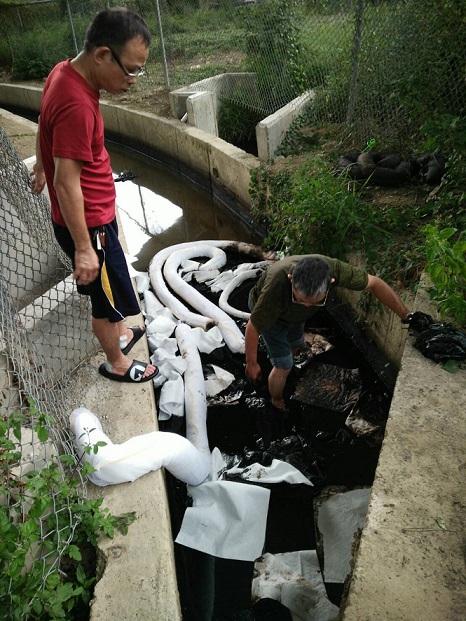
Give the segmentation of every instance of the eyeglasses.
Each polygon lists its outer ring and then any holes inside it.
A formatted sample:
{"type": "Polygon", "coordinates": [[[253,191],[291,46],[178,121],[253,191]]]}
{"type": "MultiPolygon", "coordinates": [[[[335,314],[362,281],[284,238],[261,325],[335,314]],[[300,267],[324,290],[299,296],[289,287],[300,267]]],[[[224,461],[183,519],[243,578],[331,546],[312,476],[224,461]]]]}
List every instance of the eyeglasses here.
{"type": "Polygon", "coordinates": [[[308,303],[304,301],[301,301],[297,299],[294,291],[294,287],[292,285],[291,290],[291,299],[293,303],[309,306],[321,307],[325,306],[329,294],[329,290],[327,290],[325,295],[323,299],[319,302],[315,303],[308,303]]]}
{"type": "Polygon", "coordinates": [[[127,79],[132,78],[142,77],[147,75],[147,70],[145,66],[141,67],[138,67],[136,72],[129,72],[124,66],[121,61],[119,57],[114,51],[113,49],[109,47],[112,57],[121,69],[127,79]]]}

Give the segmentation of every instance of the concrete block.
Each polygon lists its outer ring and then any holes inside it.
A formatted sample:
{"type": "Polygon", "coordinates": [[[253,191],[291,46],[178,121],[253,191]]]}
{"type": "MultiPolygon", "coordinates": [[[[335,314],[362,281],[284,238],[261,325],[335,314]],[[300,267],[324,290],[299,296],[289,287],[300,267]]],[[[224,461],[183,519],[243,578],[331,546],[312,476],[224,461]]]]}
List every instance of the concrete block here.
{"type": "Polygon", "coordinates": [[[189,96],[196,92],[194,89],[184,88],[186,89],[178,89],[169,93],[169,97],[171,112],[173,117],[177,119],[182,119],[187,112],[186,102],[189,96]]]}
{"type": "Polygon", "coordinates": [[[249,208],[250,204],[249,188],[250,182],[250,173],[251,169],[258,167],[260,163],[257,157],[253,156],[219,138],[211,141],[210,156],[210,174],[213,180],[227,190],[232,191],[241,203],[243,207],[249,208]]]}
{"type": "Polygon", "coordinates": [[[207,91],[191,94],[186,101],[188,119],[188,123],[193,126],[215,136],[218,136],[218,129],[216,112],[215,97],[214,93],[207,91]]]}
{"type": "Polygon", "coordinates": [[[303,109],[307,104],[315,95],[314,91],[308,91],[257,124],[256,129],[256,136],[258,151],[258,156],[261,161],[267,161],[273,158],[293,120],[300,115],[303,109]]]}
{"type": "Polygon", "coordinates": [[[181,119],[187,112],[187,100],[192,94],[205,91],[213,93],[215,97],[215,112],[218,117],[219,103],[219,96],[230,96],[237,91],[245,90],[250,92],[256,88],[256,75],[252,73],[243,72],[245,73],[227,73],[221,74],[195,82],[185,87],[170,92],[169,96],[172,115],[177,119],[181,119]]]}
{"type": "Polygon", "coordinates": [[[111,132],[115,134],[120,134],[120,109],[125,110],[121,106],[113,105],[108,102],[100,100],[100,107],[102,115],[104,122],[105,131],[111,132]]]}
{"type": "MultiPolygon", "coordinates": [[[[464,564],[462,541],[464,530],[464,473],[460,456],[464,454],[466,395],[465,389],[466,370],[449,373],[433,361],[426,358],[414,347],[410,337],[403,354],[372,491],[369,509],[353,571],[348,598],[341,617],[344,621],[370,621],[374,619],[395,619],[455,621],[464,617],[464,564]]],[[[437,311],[429,298],[427,286],[421,281],[413,309],[435,316],[437,311]]]]}
{"type": "Polygon", "coordinates": [[[129,142],[138,143],[166,154],[174,160],[178,159],[176,134],[180,126],[183,130],[186,126],[178,121],[171,119],[160,118],[149,112],[139,112],[120,106],[115,106],[109,105],[105,110],[104,121],[106,130],[117,132],[120,137],[127,138],[129,142]],[[112,114],[109,108],[115,108],[117,113],[117,121],[113,120],[113,125],[107,125],[107,109],[109,113],[108,120],[112,121],[112,114]],[[113,127],[119,128],[116,131],[113,127]]]}
{"type": "Polygon", "coordinates": [[[176,139],[177,141],[177,152],[184,165],[193,170],[203,175],[207,178],[210,176],[210,142],[214,137],[194,127],[188,126],[181,124],[182,128],[177,133],[176,139]]]}
{"type": "Polygon", "coordinates": [[[38,113],[40,109],[41,97],[43,88],[11,84],[0,84],[0,100],[3,105],[21,107],[38,113]]]}

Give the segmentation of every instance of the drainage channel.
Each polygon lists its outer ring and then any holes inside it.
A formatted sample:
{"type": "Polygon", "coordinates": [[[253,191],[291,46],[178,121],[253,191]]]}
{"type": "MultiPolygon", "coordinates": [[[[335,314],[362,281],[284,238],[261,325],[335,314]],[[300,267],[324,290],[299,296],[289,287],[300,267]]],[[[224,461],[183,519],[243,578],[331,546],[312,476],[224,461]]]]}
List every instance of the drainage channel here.
{"type": "MultiPolygon", "coordinates": [[[[361,490],[367,499],[374,477],[397,371],[353,320],[350,310],[335,295],[314,318],[307,331],[308,353],[296,361],[286,389],[287,416],[273,414],[270,409],[266,383],[254,386],[245,381],[244,356],[231,354],[225,346],[201,357],[204,366],[217,365],[233,374],[236,379],[227,391],[208,401],[207,424],[210,449],[218,449],[226,462],[246,469],[255,463],[266,467],[276,460],[290,464],[302,473],[313,485],[285,483],[261,484],[270,491],[263,557],[268,559],[296,551],[316,551],[320,572],[325,579],[325,548],[318,518],[319,507],[331,496],[361,490]]],[[[147,161],[134,153],[112,146],[111,155],[115,175],[128,180],[117,184],[119,206],[131,205],[129,210],[120,212],[126,239],[136,270],[143,271],[154,254],[163,247],[193,239],[224,238],[251,241],[253,234],[238,218],[208,202],[203,188],[181,187],[179,178],[147,161]]],[[[187,621],[207,620],[291,618],[289,608],[269,597],[257,595],[253,589],[257,572],[254,562],[229,559],[211,555],[174,542],[174,549],[183,618],[187,621]]],[[[186,510],[193,502],[185,485],[166,471],[166,478],[174,540],[179,533],[186,510]]],[[[344,594],[344,578],[323,581],[324,596],[332,607],[320,619],[328,621],[341,605],[344,594]]],[[[236,308],[247,312],[247,296],[252,283],[247,280],[233,292],[229,302],[236,308]]],[[[159,421],[160,430],[185,434],[184,420],[174,417],[166,421],[159,421]]],[[[199,284],[199,291],[216,304],[219,296],[199,284]]],[[[270,367],[263,349],[259,360],[266,378],[270,367]]],[[[251,257],[231,256],[231,265],[250,261],[251,257]]],[[[238,474],[229,475],[227,471],[222,478],[245,483],[238,474]]],[[[245,322],[238,321],[239,326],[244,332],[245,322]]]]}
{"type": "MultiPolygon", "coordinates": [[[[257,464],[267,468],[277,459],[298,469],[312,484],[258,483],[270,491],[263,559],[298,551],[316,551],[320,572],[325,576],[325,543],[318,512],[327,498],[361,490],[367,502],[374,477],[397,372],[354,321],[351,311],[335,296],[313,319],[312,326],[308,326],[306,336],[309,348],[306,353],[297,359],[286,388],[288,412],[285,416],[271,411],[265,382],[253,387],[244,377],[244,356],[231,354],[225,346],[201,357],[204,369],[216,365],[232,373],[236,379],[226,390],[208,400],[207,427],[211,451],[218,449],[229,466],[235,465],[234,474],[223,472],[223,479],[257,486],[257,482],[246,481],[238,471],[257,464]]],[[[175,543],[175,556],[183,616],[185,620],[291,619],[290,611],[283,603],[258,595],[256,563],[218,557],[175,543]]],[[[193,503],[185,485],[166,472],[173,535],[175,539],[180,530],[186,509],[193,503]]],[[[325,596],[332,606],[321,616],[302,617],[330,621],[341,606],[345,586],[343,577],[340,581],[324,580],[325,596]]],[[[245,312],[251,281],[246,281],[230,296],[230,305],[245,312]]],[[[184,419],[175,417],[158,423],[161,430],[185,434],[184,419]]],[[[199,284],[197,288],[211,301],[218,302],[218,296],[199,284]]],[[[271,367],[262,349],[260,361],[265,377],[271,367]]],[[[358,525],[361,529],[365,514],[364,509],[358,525]]],[[[237,320],[239,327],[244,330],[245,322],[237,320]]],[[[232,262],[241,262],[241,257],[233,257],[232,262]]]]}

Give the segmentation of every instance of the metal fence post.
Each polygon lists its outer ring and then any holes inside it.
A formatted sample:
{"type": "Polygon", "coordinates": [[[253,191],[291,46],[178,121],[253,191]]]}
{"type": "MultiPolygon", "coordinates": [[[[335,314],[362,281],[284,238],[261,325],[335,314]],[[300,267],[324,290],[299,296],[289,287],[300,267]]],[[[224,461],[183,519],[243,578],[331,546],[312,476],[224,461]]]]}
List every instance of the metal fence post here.
{"type": "Polygon", "coordinates": [[[76,52],[76,56],[79,53],[74,26],[74,25],[70,8],[69,2],[70,1],[66,0],[66,5],[70,24],[73,40],[76,52]]]}
{"type": "Polygon", "coordinates": [[[162,53],[162,60],[166,86],[168,90],[170,87],[170,81],[169,77],[166,57],[164,40],[163,33],[161,17],[160,12],[159,0],[155,0],[155,5],[159,32],[161,53],[162,53]]]}
{"type": "Polygon", "coordinates": [[[362,37],[362,28],[364,5],[364,0],[358,0],[356,7],[355,18],[355,30],[352,49],[352,68],[348,100],[348,104],[346,122],[351,123],[353,119],[355,104],[358,73],[360,57],[360,52],[362,37]]]}

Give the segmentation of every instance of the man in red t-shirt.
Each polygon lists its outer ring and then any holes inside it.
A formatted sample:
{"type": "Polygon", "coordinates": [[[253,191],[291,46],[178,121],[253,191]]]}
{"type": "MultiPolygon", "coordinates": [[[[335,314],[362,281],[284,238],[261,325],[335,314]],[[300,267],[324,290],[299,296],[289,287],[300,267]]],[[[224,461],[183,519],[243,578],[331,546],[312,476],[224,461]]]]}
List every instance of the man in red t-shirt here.
{"type": "Polygon", "coordinates": [[[149,50],[151,34],[141,17],[129,8],[112,8],[99,12],[88,28],[83,49],[76,57],[59,63],[47,78],[43,91],[36,148],[36,162],[32,175],[34,191],[39,194],[47,183],[50,196],[53,227],[59,244],[71,258],[79,293],[90,295],[92,310],[92,326],[108,360],[98,368],[101,374],[116,381],[143,382],[152,379],[158,372],[157,367],[143,362],[130,360],[126,355],[144,333],[140,327],[126,328],[124,317],[139,314],[140,310],[129,275],[124,254],[118,239],[115,205],[116,194],[109,156],[104,146],[104,127],[99,105],[100,89],[114,94],[127,92],[143,73],[149,50]]]}

